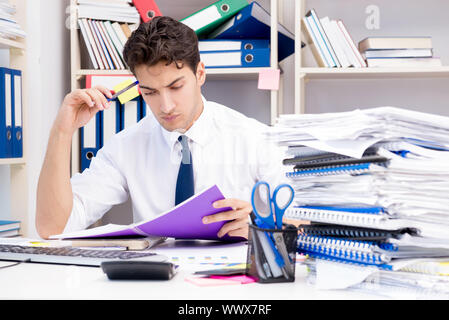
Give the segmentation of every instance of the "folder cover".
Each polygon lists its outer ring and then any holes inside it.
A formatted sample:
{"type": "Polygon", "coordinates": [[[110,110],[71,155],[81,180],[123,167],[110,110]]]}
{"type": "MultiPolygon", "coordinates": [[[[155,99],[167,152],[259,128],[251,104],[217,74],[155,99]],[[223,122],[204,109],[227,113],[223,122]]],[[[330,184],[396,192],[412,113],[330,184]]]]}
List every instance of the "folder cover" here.
{"type": "Polygon", "coordinates": [[[90,163],[93,157],[95,157],[97,153],[101,146],[100,125],[101,127],[101,115],[98,111],[97,113],[85,126],[80,129],[81,151],[81,171],[83,171],[90,166],[90,163]]]}
{"type": "Polygon", "coordinates": [[[77,232],[49,236],[53,239],[87,238],[108,237],[147,236],[155,236],[170,237],[182,239],[199,239],[212,240],[235,241],[244,240],[239,237],[231,237],[226,235],[220,239],[216,234],[227,221],[222,221],[209,224],[203,224],[202,219],[205,216],[229,210],[231,208],[215,208],[211,205],[216,201],[224,199],[224,197],[218,186],[214,185],[179,204],[172,209],[161,214],[155,218],[129,225],[119,225],[111,224],[104,226],[77,232]]]}
{"type": "Polygon", "coordinates": [[[7,68],[0,67],[0,158],[11,158],[13,155],[12,124],[12,82],[12,70],[7,68]]]}
{"type": "Polygon", "coordinates": [[[137,123],[143,117],[142,114],[141,100],[142,100],[140,96],[139,96],[129,101],[120,105],[120,110],[121,118],[120,120],[121,124],[120,129],[123,130],[137,123]]]}
{"type": "Polygon", "coordinates": [[[153,17],[157,16],[161,16],[162,14],[157,5],[155,0],[133,0],[134,5],[139,13],[143,22],[147,22],[151,20],[153,17]]]}
{"type": "Polygon", "coordinates": [[[99,112],[101,114],[100,123],[101,121],[100,130],[101,142],[100,147],[104,146],[110,138],[121,130],[121,121],[120,112],[121,105],[118,99],[114,99],[111,103],[109,108],[99,112]]]}
{"type": "Polygon", "coordinates": [[[220,0],[200,10],[181,20],[179,20],[191,28],[196,32],[198,36],[205,34],[211,31],[218,26],[233,16],[242,9],[247,6],[248,6],[248,2],[245,0],[220,0]]]}
{"type": "Polygon", "coordinates": [[[262,48],[260,49],[244,50],[226,51],[204,52],[200,52],[200,58],[204,63],[206,68],[225,68],[248,67],[270,67],[270,48],[262,48]]]}
{"type": "Polygon", "coordinates": [[[243,50],[248,50],[264,48],[270,48],[269,39],[243,39],[239,40],[233,39],[206,39],[204,40],[200,40],[198,44],[200,53],[204,52],[215,51],[220,51],[243,50]]]}
{"type": "MultiPolygon", "coordinates": [[[[237,15],[214,30],[208,37],[215,39],[242,39],[246,38],[253,39],[270,39],[271,27],[270,29],[271,21],[270,14],[261,6],[256,2],[252,2],[250,5],[242,9],[237,15]]],[[[282,25],[278,23],[278,60],[281,61],[290,55],[294,52],[294,35],[282,25]]]]}
{"type": "Polygon", "coordinates": [[[23,148],[22,111],[22,72],[19,70],[12,70],[13,81],[12,82],[12,115],[13,120],[12,127],[12,137],[13,157],[17,158],[21,158],[23,155],[23,148]]]}

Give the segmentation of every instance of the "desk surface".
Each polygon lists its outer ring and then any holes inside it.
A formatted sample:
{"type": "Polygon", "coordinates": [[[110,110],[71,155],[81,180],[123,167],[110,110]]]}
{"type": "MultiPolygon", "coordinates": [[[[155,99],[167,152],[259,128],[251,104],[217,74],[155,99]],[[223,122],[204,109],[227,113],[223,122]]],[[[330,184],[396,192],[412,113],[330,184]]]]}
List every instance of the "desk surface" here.
{"type": "MultiPolygon", "coordinates": [[[[185,278],[191,276],[199,264],[183,262],[183,250],[177,245],[169,244],[161,247],[157,251],[168,256],[178,255],[180,260],[178,273],[171,281],[164,281],[136,280],[132,281],[116,280],[110,281],[100,268],[63,265],[28,263],[24,263],[0,270],[0,282],[3,290],[0,290],[0,299],[88,299],[117,299],[124,300],[131,299],[135,300],[146,299],[189,300],[225,300],[262,299],[266,300],[319,299],[381,299],[380,296],[371,295],[348,291],[332,291],[318,290],[311,285],[307,284],[305,266],[297,265],[295,282],[291,283],[263,284],[256,283],[205,287],[199,287],[186,281],[185,278]]],[[[190,254],[197,255],[201,251],[202,253],[209,252],[212,256],[217,253],[233,255],[231,259],[239,259],[239,254],[242,263],[246,261],[246,246],[238,245],[231,245],[227,247],[223,246],[217,246],[209,250],[203,247],[189,251],[190,254]]],[[[11,262],[0,261],[0,266],[11,264],[11,262]]]]}

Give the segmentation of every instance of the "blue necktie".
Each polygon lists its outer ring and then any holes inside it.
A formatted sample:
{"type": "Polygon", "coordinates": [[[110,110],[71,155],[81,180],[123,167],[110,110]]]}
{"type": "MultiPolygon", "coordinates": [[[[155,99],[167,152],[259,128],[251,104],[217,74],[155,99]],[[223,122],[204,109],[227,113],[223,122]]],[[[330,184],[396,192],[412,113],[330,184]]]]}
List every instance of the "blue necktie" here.
{"type": "Polygon", "coordinates": [[[181,135],[178,139],[182,146],[182,159],[181,161],[177,179],[175,199],[175,205],[176,205],[184,201],[190,197],[194,195],[194,182],[192,160],[191,153],[189,149],[187,138],[185,135],[181,135]]]}

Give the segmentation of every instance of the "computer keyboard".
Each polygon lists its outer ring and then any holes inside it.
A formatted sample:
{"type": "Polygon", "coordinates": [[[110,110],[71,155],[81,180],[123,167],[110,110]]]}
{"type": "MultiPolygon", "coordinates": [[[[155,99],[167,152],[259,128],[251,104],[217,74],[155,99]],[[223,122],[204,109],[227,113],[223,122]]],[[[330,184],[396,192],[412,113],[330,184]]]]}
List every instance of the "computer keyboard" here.
{"type": "Polygon", "coordinates": [[[72,247],[40,247],[24,246],[9,244],[0,244],[0,260],[24,261],[31,262],[50,263],[93,266],[100,266],[102,261],[121,260],[144,261],[165,261],[167,257],[148,251],[134,251],[107,249],[88,249],[72,247]]]}

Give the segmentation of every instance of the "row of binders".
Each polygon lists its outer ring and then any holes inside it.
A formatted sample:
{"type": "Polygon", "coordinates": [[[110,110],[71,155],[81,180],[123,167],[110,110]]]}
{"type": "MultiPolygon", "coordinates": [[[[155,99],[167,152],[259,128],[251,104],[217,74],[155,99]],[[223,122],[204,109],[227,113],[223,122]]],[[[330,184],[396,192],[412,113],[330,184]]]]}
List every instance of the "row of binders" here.
{"type": "Polygon", "coordinates": [[[26,33],[18,23],[15,18],[16,10],[16,5],[12,4],[8,0],[0,1],[0,37],[9,39],[26,38],[26,33]]]}
{"type": "MultiPolygon", "coordinates": [[[[206,68],[261,67],[270,67],[270,44],[271,22],[270,13],[266,10],[256,1],[249,3],[245,0],[220,0],[201,10],[181,20],[195,31],[199,37],[199,48],[201,59],[205,64],[206,68]]],[[[278,62],[283,60],[294,52],[294,35],[280,23],[278,23],[278,62]]]]}
{"type": "Polygon", "coordinates": [[[22,121],[22,71],[3,67],[0,67],[0,158],[21,158],[23,154],[22,121]]]}
{"type": "Polygon", "coordinates": [[[417,274],[423,265],[437,265],[449,262],[449,219],[447,194],[449,190],[449,118],[441,116],[391,107],[381,107],[348,112],[304,115],[281,115],[269,137],[287,148],[284,164],[288,171],[287,176],[295,190],[294,205],[286,211],[285,218],[309,222],[300,226],[301,231],[298,240],[298,252],[311,258],[308,263],[314,264],[313,275],[319,284],[321,279],[329,279],[331,272],[340,272],[342,282],[358,288],[366,288],[365,279],[377,278],[381,284],[386,279],[398,286],[407,286],[418,294],[423,287],[432,288],[429,294],[449,296],[449,277],[436,274],[431,275],[417,274]],[[364,276],[354,283],[356,272],[364,276]],[[414,276],[421,278],[412,285],[410,281],[414,276]],[[444,290],[439,287],[440,283],[445,283],[444,290]]]}
{"type": "MultiPolygon", "coordinates": [[[[89,167],[91,160],[96,154],[99,149],[103,147],[112,136],[138,122],[151,112],[141,96],[140,95],[122,105],[118,99],[113,100],[110,107],[103,111],[98,112],[80,131],[81,149],[81,171],[89,167]]],[[[105,85],[112,88],[117,84],[131,78],[135,81],[134,77],[128,76],[116,76],[112,77],[97,75],[86,75],[86,88],[90,88],[100,84],[105,85]]]]}

